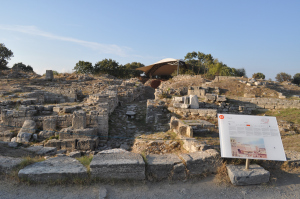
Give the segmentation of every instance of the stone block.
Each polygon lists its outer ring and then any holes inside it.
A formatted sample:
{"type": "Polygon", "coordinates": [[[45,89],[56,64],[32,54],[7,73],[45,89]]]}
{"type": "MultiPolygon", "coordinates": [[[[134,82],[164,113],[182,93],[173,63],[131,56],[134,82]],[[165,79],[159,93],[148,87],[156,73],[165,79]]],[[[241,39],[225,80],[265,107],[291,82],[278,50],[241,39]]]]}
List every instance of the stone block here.
{"type": "Polygon", "coordinates": [[[29,151],[35,153],[36,153],[44,147],[42,146],[31,146],[29,147],[24,149],[24,150],[29,151]]]}
{"type": "Polygon", "coordinates": [[[53,109],[53,112],[59,113],[62,109],[63,108],[58,106],[56,107],[51,108],[53,109]]]}
{"type": "Polygon", "coordinates": [[[56,119],[54,118],[45,118],[43,121],[43,130],[44,130],[48,131],[46,130],[55,131],[56,129],[56,119]]]}
{"type": "Polygon", "coordinates": [[[188,172],[190,176],[196,175],[200,175],[204,173],[214,173],[216,172],[218,167],[221,166],[221,161],[219,153],[214,149],[210,149],[205,151],[194,152],[186,154],[180,154],[181,159],[185,162],[188,172]]]}
{"type": "Polygon", "coordinates": [[[29,143],[32,136],[32,133],[20,132],[19,132],[17,136],[17,142],[22,143],[29,143]]]}
{"type": "Polygon", "coordinates": [[[183,103],[173,103],[173,107],[176,108],[180,108],[182,104],[183,103]]]}
{"type": "Polygon", "coordinates": [[[79,139],[77,142],[77,144],[76,149],[81,150],[91,150],[91,151],[95,150],[96,145],[96,141],[95,140],[90,138],[91,139],[79,139]]]}
{"type": "Polygon", "coordinates": [[[180,127],[179,125],[178,132],[180,135],[186,135],[187,129],[188,126],[184,125],[181,125],[180,127]]]}
{"type": "Polygon", "coordinates": [[[69,139],[73,138],[73,130],[70,126],[69,128],[64,128],[60,130],[59,135],[59,139],[69,139]]]}
{"type": "Polygon", "coordinates": [[[9,130],[8,131],[0,132],[0,140],[8,142],[10,142],[14,135],[14,133],[9,130]]]}
{"type": "Polygon", "coordinates": [[[171,120],[170,125],[170,129],[177,129],[178,125],[179,125],[179,121],[174,119],[175,120],[171,120]]]}
{"type": "Polygon", "coordinates": [[[36,125],[35,121],[31,120],[25,120],[22,127],[19,132],[22,132],[31,133],[31,134],[36,132],[36,125]]]}
{"type": "Polygon", "coordinates": [[[173,172],[172,170],[171,175],[172,180],[181,180],[186,179],[187,176],[186,171],[185,165],[182,163],[177,163],[179,164],[175,164],[173,168],[173,172]]]}
{"type": "Polygon", "coordinates": [[[90,165],[91,176],[94,178],[107,179],[116,179],[145,180],[145,163],[141,155],[139,154],[128,152],[124,150],[116,150],[116,153],[112,150],[104,153],[99,153],[93,157],[93,159],[90,165]]]}
{"type": "Polygon", "coordinates": [[[97,147],[98,146],[100,142],[100,138],[97,136],[92,139],[95,141],[96,149],[97,147]]]}
{"type": "Polygon", "coordinates": [[[69,153],[69,157],[76,158],[82,157],[81,156],[81,152],[77,151],[73,152],[71,152],[69,153]]]}
{"type": "Polygon", "coordinates": [[[60,156],[62,157],[58,157],[50,158],[44,161],[35,163],[28,166],[24,168],[19,171],[18,176],[20,179],[25,178],[32,181],[39,182],[47,182],[72,179],[75,178],[87,178],[87,169],[77,160],[73,158],[66,156],[60,156]]]}
{"type": "Polygon", "coordinates": [[[61,143],[61,149],[64,149],[68,151],[72,151],[75,150],[77,143],[77,139],[64,139],[66,140],[62,140],[61,143]]]}
{"type": "Polygon", "coordinates": [[[42,131],[38,134],[38,138],[41,139],[45,139],[50,138],[50,137],[55,135],[55,132],[53,131],[42,131]]]}
{"type": "Polygon", "coordinates": [[[95,137],[96,135],[97,137],[97,129],[93,128],[88,128],[84,129],[77,129],[73,130],[73,133],[72,138],[88,138],[90,139],[95,137]]]}
{"type": "Polygon", "coordinates": [[[37,110],[27,110],[25,114],[26,117],[29,117],[37,115],[37,110]]]}
{"type": "Polygon", "coordinates": [[[191,137],[193,137],[193,128],[190,126],[188,126],[186,130],[186,136],[191,137]]]}
{"type": "Polygon", "coordinates": [[[225,166],[227,167],[228,174],[232,184],[237,185],[251,185],[265,183],[269,181],[270,176],[270,172],[266,170],[260,166],[255,164],[251,165],[249,165],[249,169],[247,170],[245,170],[245,165],[229,165],[225,166]]]}
{"type": "Polygon", "coordinates": [[[211,101],[215,101],[216,99],[216,95],[214,94],[206,94],[205,96],[206,100],[211,101]]]}
{"type": "Polygon", "coordinates": [[[59,150],[60,148],[61,150],[61,140],[52,139],[50,140],[46,143],[45,144],[44,146],[47,147],[57,147],[55,148],[59,150]]]}
{"type": "Polygon", "coordinates": [[[183,98],[181,97],[174,97],[174,102],[181,103],[183,102],[183,98]]]}
{"type": "Polygon", "coordinates": [[[175,178],[184,177],[181,179],[184,179],[186,175],[185,174],[185,168],[183,169],[177,168],[174,166],[182,164],[182,162],[178,156],[174,154],[168,154],[160,155],[152,154],[146,156],[147,162],[147,167],[146,174],[148,179],[151,180],[157,180],[172,179],[172,175],[176,174],[175,178]],[[182,172],[184,173],[179,173],[182,172]]]}
{"type": "Polygon", "coordinates": [[[54,107],[53,105],[48,105],[50,106],[44,106],[44,111],[48,111],[52,112],[54,107]]]}
{"type": "Polygon", "coordinates": [[[3,173],[7,173],[21,163],[24,160],[21,158],[17,158],[2,156],[0,154],[0,173],[3,172],[3,173]]]}
{"type": "Polygon", "coordinates": [[[262,83],[258,81],[254,82],[254,83],[256,86],[261,85],[262,85],[262,83]]]}
{"type": "Polygon", "coordinates": [[[75,129],[82,129],[86,128],[86,112],[84,111],[74,111],[73,114],[72,123],[72,127],[75,129]]]}
{"type": "Polygon", "coordinates": [[[72,113],[76,110],[76,106],[69,106],[67,107],[63,107],[63,113],[72,113]]]}
{"type": "Polygon", "coordinates": [[[197,95],[191,95],[189,96],[190,100],[189,99],[190,103],[190,108],[193,109],[198,109],[199,108],[199,104],[197,95]]]}
{"type": "Polygon", "coordinates": [[[227,100],[225,95],[218,95],[216,101],[219,102],[225,102],[227,100]]]}
{"type": "Polygon", "coordinates": [[[55,147],[44,147],[37,152],[35,153],[38,155],[52,155],[56,154],[57,148],[55,147]]]}
{"type": "Polygon", "coordinates": [[[191,106],[188,104],[180,104],[180,108],[185,109],[187,109],[191,106]]]}
{"type": "Polygon", "coordinates": [[[46,78],[45,76],[46,80],[53,80],[53,71],[51,70],[46,70],[46,78]]]}

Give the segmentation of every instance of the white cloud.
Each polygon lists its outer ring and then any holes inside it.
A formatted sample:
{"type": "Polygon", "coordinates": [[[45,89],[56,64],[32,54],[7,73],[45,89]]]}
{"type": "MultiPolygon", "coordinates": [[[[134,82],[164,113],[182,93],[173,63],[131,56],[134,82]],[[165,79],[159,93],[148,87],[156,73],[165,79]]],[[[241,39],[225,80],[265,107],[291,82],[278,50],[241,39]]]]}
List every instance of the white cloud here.
{"type": "Polygon", "coordinates": [[[129,56],[126,51],[132,50],[128,47],[123,47],[113,44],[103,44],[95,42],[91,42],[77,39],[70,37],[65,37],[57,35],[40,30],[35,26],[30,26],[10,25],[0,25],[0,29],[5,30],[13,31],[27,34],[39,36],[49,38],[51,39],[65,41],[79,44],[80,45],[90,48],[99,52],[99,53],[112,54],[117,55],[122,57],[126,57],[129,56]]]}

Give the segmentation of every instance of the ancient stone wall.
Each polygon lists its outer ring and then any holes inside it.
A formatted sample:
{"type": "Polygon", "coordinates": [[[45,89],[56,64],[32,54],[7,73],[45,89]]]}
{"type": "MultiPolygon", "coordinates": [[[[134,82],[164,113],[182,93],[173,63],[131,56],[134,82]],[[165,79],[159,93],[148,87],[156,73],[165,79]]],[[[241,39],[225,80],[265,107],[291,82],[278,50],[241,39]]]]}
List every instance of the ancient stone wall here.
{"type": "Polygon", "coordinates": [[[214,78],[213,82],[219,82],[223,80],[233,79],[236,80],[242,79],[242,77],[228,76],[215,76],[215,80],[214,78]]]}
{"type": "Polygon", "coordinates": [[[266,109],[271,110],[282,109],[291,108],[295,108],[299,109],[300,107],[300,100],[289,100],[285,99],[269,98],[252,98],[236,97],[238,98],[230,99],[227,101],[230,103],[235,104],[243,107],[249,110],[262,110],[266,109]]]}
{"type": "Polygon", "coordinates": [[[167,131],[169,127],[168,127],[167,123],[168,124],[170,115],[168,114],[167,113],[167,107],[164,101],[158,100],[152,100],[148,99],[147,102],[146,122],[147,123],[152,123],[153,125],[154,131],[167,131]]]}
{"type": "Polygon", "coordinates": [[[55,88],[48,88],[44,90],[37,90],[27,93],[22,94],[21,96],[24,98],[36,98],[37,100],[40,104],[45,103],[58,103],[73,102],[77,101],[79,95],[83,93],[79,90],[75,89],[55,88]]]}
{"type": "Polygon", "coordinates": [[[170,124],[170,129],[174,131],[180,138],[183,142],[183,148],[189,152],[204,151],[210,148],[210,146],[203,143],[194,138],[193,137],[193,128],[189,125],[184,123],[184,121],[182,121],[175,117],[171,117],[170,124]]]}

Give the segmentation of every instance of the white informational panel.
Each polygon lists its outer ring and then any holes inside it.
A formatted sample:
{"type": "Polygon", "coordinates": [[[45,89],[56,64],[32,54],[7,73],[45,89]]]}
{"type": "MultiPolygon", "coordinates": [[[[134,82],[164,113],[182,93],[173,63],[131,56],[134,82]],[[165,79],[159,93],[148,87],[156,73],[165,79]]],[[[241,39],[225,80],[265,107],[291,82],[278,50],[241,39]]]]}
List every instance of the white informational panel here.
{"type": "Polygon", "coordinates": [[[228,114],[218,114],[219,133],[220,139],[221,155],[222,157],[233,158],[258,159],[271,160],[286,161],[286,158],[277,122],[276,117],[262,116],[236,115],[228,114]]]}

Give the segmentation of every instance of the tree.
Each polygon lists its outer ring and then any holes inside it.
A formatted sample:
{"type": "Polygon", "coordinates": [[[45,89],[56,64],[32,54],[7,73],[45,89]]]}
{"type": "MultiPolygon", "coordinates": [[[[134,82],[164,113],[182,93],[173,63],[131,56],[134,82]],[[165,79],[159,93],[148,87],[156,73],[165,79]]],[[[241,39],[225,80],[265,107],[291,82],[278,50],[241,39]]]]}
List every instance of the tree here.
{"type": "Polygon", "coordinates": [[[242,77],[242,76],[246,77],[246,72],[244,68],[239,68],[241,69],[236,69],[236,76],[242,77]]]}
{"type": "Polygon", "coordinates": [[[8,60],[10,60],[11,57],[13,57],[13,52],[7,48],[5,46],[3,43],[0,43],[0,70],[8,69],[7,65],[8,63],[7,59],[8,60]]]}
{"type": "Polygon", "coordinates": [[[77,73],[88,74],[94,73],[94,67],[93,69],[92,63],[83,61],[78,61],[80,62],[76,63],[76,65],[73,70],[77,73]]]}
{"type": "Polygon", "coordinates": [[[252,78],[259,79],[265,79],[265,75],[263,73],[257,72],[259,73],[254,73],[252,76],[252,78]]]}
{"type": "Polygon", "coordinates": [[[103,59],[103,60],[96,63],[94,67],[94,72],[97,74],[101,73],[105,72],[103,73],[108,73],[108,71],[110,71],[117,70],[119,66],[119,63],[114,60],[110,59],[103,59]]]}
{"type": "Polygon", "coordinates": [[[186,63],[189,67],[189,71],[188,69],[187,72],[193,71],[194,74],[205,74],[206,77],[213,78],[217,75],[226,76],[246,76],[246,72],[244,68],[240,69],[231,68],[221,62],[217,59],[214,59],[212,55],[210,54],[206,54],[198,51],[198,52],[193,51],[186,54],[185,58],[184,58],[186,63]]]}
{"type": "Polygon", "coordinates": [[[128,63],[124,65],[125,68],[131,70],[142,67],[146,66],[145,65],[139,62],[131,62],[133,63],[128,63]]]}
{"type": "Polygon", "coordinates": [[[287,74],[288,73],[280,72],[282,73],[278,73],[275,78],[276,80],[276,81],[280,82],[287,81],[291,81],[291,75],[287,74]]]}
{"type": "Polygon", "coordinates": [[[293,81],[291,81],[295,84],[298,84],[299,86],[300,82],[300,73],[296,73],[293,77],[293,81]]]}
{"type": "Polygon", "coordinates": [[[17,63],[15,63],[12,68],[14,70],[18,70],[26,72],[33,72],[33,68],[29,65],[27,66],[21,62],[17,63]]]}

